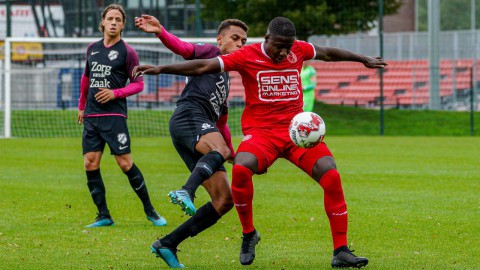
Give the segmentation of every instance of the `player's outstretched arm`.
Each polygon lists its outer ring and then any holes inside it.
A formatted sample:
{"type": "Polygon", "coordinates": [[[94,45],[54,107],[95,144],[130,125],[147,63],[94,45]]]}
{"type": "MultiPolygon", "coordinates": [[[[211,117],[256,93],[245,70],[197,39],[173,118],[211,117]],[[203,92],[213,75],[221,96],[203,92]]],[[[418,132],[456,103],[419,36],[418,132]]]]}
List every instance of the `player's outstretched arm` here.
{"type": "Polygon", "coordinates": [[[194,45],[191,43],[182,41],[176,36],[168,32],[154,16],[148,15],[141,15],[141,17],[135,17],[135,26],[139,29],[147,33],[154,33],[166,47],[174,53],[181,56],[185,59],[191,59],[194,53],[194,45]]]}
{"type": "Polygon", "coordinates": [[[139,17],[135,17],[134,22],[136,27],[144,32],[149,33],[153,33],[157,35],[161,34],[163,28],[161,24],[158,19],[153,16],[145,14],[143,14],[139,17]]]}
{"type": "Polygon", "coordinates": [[[205,74],[217,73],[221,72],[221,66],[218,58],[213,58],[209,59],[202,59],[186,61],[181,63],[159,66],[146,65],[142,65],[136,66],[133,70],[132,74],[134,78],[137,78],[138,76],[147,75],[170,74],[188,76],[197,76],[205,74]]]}
{"type": "Polygon", "coordinates": [[[343,49],[331,47],[322,47],[314,45],[316,51],[316,55],[315,59],[319,60],[328,61],[350,61],[363,63],[367,68],[383,68],[388,64],[380,57],[372,57],[354,53],[350,51],[343,49]]]}

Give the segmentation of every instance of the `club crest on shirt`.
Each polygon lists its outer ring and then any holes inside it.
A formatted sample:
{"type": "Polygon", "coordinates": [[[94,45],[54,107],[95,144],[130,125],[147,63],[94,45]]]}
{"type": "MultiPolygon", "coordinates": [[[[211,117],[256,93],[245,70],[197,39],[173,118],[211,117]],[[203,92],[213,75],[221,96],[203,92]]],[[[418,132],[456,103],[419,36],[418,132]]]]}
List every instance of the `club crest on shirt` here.
{"type": "Polygon", "coordinates": [[[295,54],[291,51],[287,56],[287,60],[291,63],[295,63],[297,62],[297,58],[295,54]]]}
{"type": "Polygon", "coordinates": [[[108,55],[108,58],[112,61],[116,59],[118,57],[119,53],[118,51],[112,50],[111,50],[108,55]]]}
{"type": "Polygon", "coordinates": [[[119,133],[117,136],[118,141],[122,144],[125,144],[127,141],[127,137],[125,133],[119,133]]]}

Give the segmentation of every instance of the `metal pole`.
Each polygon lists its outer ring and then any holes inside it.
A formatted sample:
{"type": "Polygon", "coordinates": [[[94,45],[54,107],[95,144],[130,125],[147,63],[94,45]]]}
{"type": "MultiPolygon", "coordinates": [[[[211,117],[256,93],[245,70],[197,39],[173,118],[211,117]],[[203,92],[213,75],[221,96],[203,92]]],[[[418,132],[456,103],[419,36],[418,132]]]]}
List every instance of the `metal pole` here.
{"type": "Polygon", "coordinates": [[[470,101],[470,135],[473,136],[474,136],[474,84],[475,84],[473,80],[474,80],[475,76],[474,75],[474,68],[472,65],[471,70],[471,78],[470,101]]]}
{"type": "MultiPolygon", "coordinates": [[[[383,78],[383,69],[379,69],[378,72],[379,72],[380,100],[380,135],[383,136],[384,134],[384,99],[383,78]]],[[[379,37],[380,57],[384,58],[383,57],[383,0],[379,0],[379,37]]]]}
{"type": "Polygon", "coordinates": [[[475,0],[471,0],[471,26],[473,45],[472,52],[473,50],[473,57],[472,76],[471,80],[472,82],[471,86],[470,105],[470,125],[471,135],[474,136],[474,112],[476,103],[477,83],[477,49],[476,26],[476,14],[475,10],[476,8],[475,4],[475,0]]]}
{"type": "Polygon", "coordinates": [[[201,35],[201,21],[200,4],[200,0],[196,0],[196,37],[200,37],[201,35]]]}
{"type": "Polygon", "coordinates": [[[7,0],[5,1],[6,5],[6,37],[11,37],[11,5],[10,0],[7,0]]]}
{"type": "Polygon", "coordinates": [[[429,41],[428,48],[429,46],[430,82],[430,95],[429,110],[440,110],[440,93],[439,58],[440,58],[439,51],[440,39],[439,41],[440,23],[440,1],[432,0],[428,0],[428,25],[429,41]]]}

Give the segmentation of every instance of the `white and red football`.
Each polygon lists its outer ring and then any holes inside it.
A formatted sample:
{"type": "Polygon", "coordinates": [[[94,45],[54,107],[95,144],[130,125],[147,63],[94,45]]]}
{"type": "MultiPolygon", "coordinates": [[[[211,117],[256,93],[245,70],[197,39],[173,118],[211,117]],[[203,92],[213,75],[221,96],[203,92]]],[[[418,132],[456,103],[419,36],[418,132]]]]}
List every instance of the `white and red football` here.
{"type": "Polygon", "coordinates": [[[314,146],[322,142],[326,133],[326,127],[325,123],[321,117],[317,114],[312,112],[302,112],[293,117],[290,124],[289,130],[289,134],[292,141],[298,146],[304,148],[309,148],[314,146]]]}

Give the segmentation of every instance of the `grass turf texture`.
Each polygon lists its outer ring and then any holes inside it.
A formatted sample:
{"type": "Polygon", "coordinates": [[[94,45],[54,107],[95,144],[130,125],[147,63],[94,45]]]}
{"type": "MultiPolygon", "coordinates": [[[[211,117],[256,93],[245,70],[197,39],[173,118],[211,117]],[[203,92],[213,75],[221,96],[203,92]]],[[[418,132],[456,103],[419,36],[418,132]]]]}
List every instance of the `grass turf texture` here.
{"type": "MultiPolygon", "coordinates": [[[[2,215],[0,222],[0,260],[2,269],[167,269],[165,263],[150,253],[149,246],[155,239],[168,233],[186,219],[178,207],[168,203],[167,192],[181,186],[189,173],[174,150],[169,138],[134,138],[132,146],[134,160],[145,176],[152,201],[158,210],[168,221],[168,227],[154,227],[146,219],[139,201],[107,150],[101,167],[106,186],[108,203],[116,225],[109,228],[84,229],[94,220],[96,210],[88,193],[81,154],[80,138],[54,139],[0,139],[0,207],[2,215]]],[[[325,139],[337,160],[349,209],[349,243],[358,255],[370,258],[368,269],[478,269],[480,209],[478,204],[480,137],[364,137],[330,136],[325,139]]],[[[321,188],[298,169],[284,160],[279,160],[266,175],[255,176],[255,225],[262,235],[255,261],[248,269],[330,269],[332,247],[329,227],[323,208],[323,197],[321,188]]],[[[241,229],[236,213],[233,209],[212,228],[180,245],[179,259],[190,269],[246,269],[237,261],[241,242],[241,229]]],[[[209,198],[201,187],[195,200],[198,207],[209,198]]],[[[234,138],[236,146],[241,138],[234,138]]],[[[230,175],[231,165],[226,165],[230,175]]]]}

